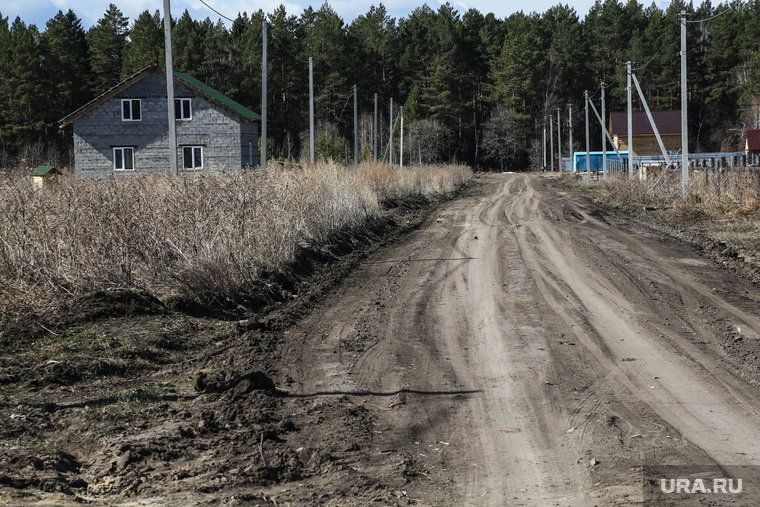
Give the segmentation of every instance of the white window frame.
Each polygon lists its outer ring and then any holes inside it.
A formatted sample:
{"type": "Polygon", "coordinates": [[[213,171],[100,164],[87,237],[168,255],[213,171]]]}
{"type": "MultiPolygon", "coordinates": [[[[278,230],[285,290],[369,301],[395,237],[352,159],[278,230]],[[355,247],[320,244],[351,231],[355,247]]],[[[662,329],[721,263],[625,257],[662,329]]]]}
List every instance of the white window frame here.
{"type": "Polygon", "coordinates": [[[192,98],[175,98],[175,120],[180,121],[192,121],[192,98]],[[188,104],[189,116],[184,116],[184,110],[185,110],[183,106],[186,102],[188,104]],[[179,114],[177,114],[177,106],[179,106],[179,114]]]}
{"type": "Polygon", "coordinates": [[[204,147],[201,145],[187,145],[182,147],[182,166],[185,171],[195,171],[204,169],[203,162],[204,154],[203,156],[204,147]],[[187,167],[186,150],[190,150],[191,162],[191,166],[187,167]],[[196,150],[200,150],[200,165],[197,165],[198,161],[197,159],[198,151],[196,150]]]}
{"type": "Polygon", "coordinates": [[[121,147],[113,147],[113,167],[115,172],[128,172],[135,171],[134,154],[134,147],[130,146],[123,146],[121,147]],[[131,160],[131,168],[127,168],[125,163],[127,160],[131,160]],[[117,162],[121,161],[122,168],[117,167],[117,162]],[[129,158],[126,157],[127,153],[129,153],[129,158]]]}
{"type": "Polygon", "coordinates": [[[121,107],[120,112],[121,116],[121,120],[125,122],[138,122],[142,120],[142,116],[141,99],[121,99],[121,107]],[[134,116],[134,107],[136,103],[137,105],[139,118],[135,119],[134,116]],[[128,104],[128,116],[125,112],[125,104],[128,104]]]}

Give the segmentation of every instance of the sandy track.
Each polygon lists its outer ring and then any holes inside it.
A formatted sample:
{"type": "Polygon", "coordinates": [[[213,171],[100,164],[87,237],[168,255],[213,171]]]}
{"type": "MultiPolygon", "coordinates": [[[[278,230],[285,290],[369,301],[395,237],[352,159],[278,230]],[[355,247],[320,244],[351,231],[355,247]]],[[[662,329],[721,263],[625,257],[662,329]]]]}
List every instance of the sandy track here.
{"type": "Polygon", "coordinates": [[[679,243],[623,219],[609,218],[587,202],[562,193],[549,180],[537,176],[502,175],[487,177],[487,190],[480,195],[444,204],[425,226],[371,259],[297,329],[306,344],[299,394],[349,395],[377,413],[375,448],[367,451],[366,475],[386,476],[405,463],[409,481],[407,495],[429,504],[516,505],[578,505],[641,502],[641,465],[686,464],[746,465],[755,463],[760,445],[760,414],[756,387],[757,373],[722,345],[729,340],[758,341],[758,289],[726,274],[679,243]]]}

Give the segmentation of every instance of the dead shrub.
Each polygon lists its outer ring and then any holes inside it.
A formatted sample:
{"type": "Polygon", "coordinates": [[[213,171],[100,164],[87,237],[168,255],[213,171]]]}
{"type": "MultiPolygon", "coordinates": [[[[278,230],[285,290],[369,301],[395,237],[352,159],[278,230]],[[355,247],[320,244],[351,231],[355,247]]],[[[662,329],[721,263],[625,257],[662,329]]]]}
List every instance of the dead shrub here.
{"type": "Polygon", "coordinates": [[[202,302],[217,301],[235,302],[260,279],[262,273],[283,270],[295,260],[300,243],[323,245],[340,233],[358,230],[379,213],[384,200],[451,191],[472,176],[469,169],[457,166],[400,168],[369,163],[358,168],[326,163],[307,168],[294,166],[213,176],[191,175],[176,179],[161,175],[85,180],[63,179],[59,184],[36,190],[26,177],[9,178],[0,183],[0,311],[55,311],[62,301],[70,301],[85,294],[124,287],[140,289],[161,298],[190,297],[202,302]]]}

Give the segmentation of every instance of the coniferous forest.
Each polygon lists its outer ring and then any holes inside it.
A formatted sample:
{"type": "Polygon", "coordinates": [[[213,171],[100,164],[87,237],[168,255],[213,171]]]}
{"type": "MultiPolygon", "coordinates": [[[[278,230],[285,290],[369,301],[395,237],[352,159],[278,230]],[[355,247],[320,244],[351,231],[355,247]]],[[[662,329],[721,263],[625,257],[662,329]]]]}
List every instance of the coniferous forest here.
{"type": "MultiPolygon", "coordinates": [[[[541,166],[544,126],[562,110],[563,129],[567,129],[568,106],[572,106],[575,150],[585,149],[584,90],[588,90],[599,108],[600,83],[606,83],[607,112],[626,110],[626,61],[632,61],[651,110],[680,109],[680,11],[687,11],[687,39],[690,152],[743,149],[743,129],[757,126],[760,100],[760,0],[696,5],[673,0],[667,10],[630,1],[600,0],[586,14],[561,4],[541,13],[516,13],[503,20],[474,10],[459,12],[448,3],[435,10],[423,5],[401,20],[390,17],[381,3],[347,25],[328,4],[293,15],[282,6],[271,13],[242,13],[226,25],[214,11],[204,20],[193,20],[187,10],[173,21],[174,68],[189,73],[254,110],[261,111],[262,21],[268,21],[268,149],[270,159],[299,159],[309,151],[309,57],[313,57],[317,156],[349,161],[353,158],[353,85],[358,85],[359,141],[362,157],[371,157],[374,97],[378,93],[381,122],[380,143],[384,147],[389,135],[389,103],[404,107],[405,137],[404,154],[413,162],[457,161],[488,169],[524,169],[541,166]]],[[[72,128],[58,129],[59,120],[147,65],[164,62],[164,33],[161,13],[145,11],[135,19],[127,19],[113,3],[89,31],[74,11],[60,12],[42,28],[0,15],[0,168],[46,164],[69,167],[72,162],[72,128]]],[[[593,120],[591,129],[592,149],[600,149],[600,128],[593,120]]],[[[642,107],[634,92],[634,110],[642,107]]]]}

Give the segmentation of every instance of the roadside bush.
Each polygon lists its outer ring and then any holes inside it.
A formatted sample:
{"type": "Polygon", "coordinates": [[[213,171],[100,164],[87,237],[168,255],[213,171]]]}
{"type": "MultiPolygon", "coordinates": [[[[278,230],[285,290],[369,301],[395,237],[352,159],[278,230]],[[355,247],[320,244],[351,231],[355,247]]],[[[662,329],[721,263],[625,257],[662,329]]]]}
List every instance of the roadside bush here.
{"type": "Polygon", "coordinates": [[[124,287],[139,288],[161,298],[190,297],[204,303],[216,301],[235,305],[265,273],[283,270],[293,263],[301,244],[326,245],[339,233],[358,231],[381,212],[382,201],[451,191],[471,176],[469,169],[456,166],[400,168],[375,164],[347,167],[325,162],[310,168],[290,167],[215,176],[191,175],[177,179],[158,175],[86,180],[64,179],[57,184],[36,190],[28,179],[19,177],[0,182],[0,311],[20,311],[26,309],[53,311],[63,302],[88,293],[124,287]]]}
{"type": "Polygon", "coordinates": [[[633,210],[639,210],[645,206],[658,206],[673,208],[669,218],[681,222],[692,222],[706,219],[727,218],[753,215],[760,207],[760,175],[753,171],[745,168],[715,169],[698,168],[691,171],[689,194],[686,199],[682,199],[682,185],[679,170],[650,181],[642,181],[621,176],[614,177],[611,182],[604,184],[604,200],[611,204],[633,210]]]}

